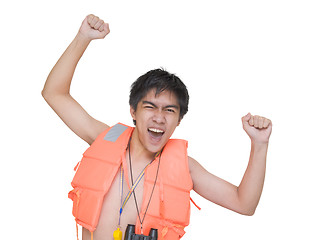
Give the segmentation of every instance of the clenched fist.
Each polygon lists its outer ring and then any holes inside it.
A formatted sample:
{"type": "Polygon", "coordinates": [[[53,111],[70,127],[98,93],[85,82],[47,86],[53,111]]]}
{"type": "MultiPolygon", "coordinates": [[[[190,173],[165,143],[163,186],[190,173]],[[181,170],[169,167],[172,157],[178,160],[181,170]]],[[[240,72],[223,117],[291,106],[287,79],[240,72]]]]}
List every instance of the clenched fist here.
{"type": "Polygon", "coordinates": [[[103,20],[96,16],[92,14],[91,14],[87,16],[82,23],[81,27],[80,27],[79,31],[82,35],[90,40],[97,39],[103,39],[110,32],[109,28],[109,24],[104,22],[103,20]]]}
{"type": "Polygon", "coordinates": [[[246,116],[242,117],[243,128],[253,142],[258,143],[268,143],[269,139],[272,129],[272,124],[271,120],[267,119],[267,118],[256,115],[254,116],[249,113],[246,116]]]}

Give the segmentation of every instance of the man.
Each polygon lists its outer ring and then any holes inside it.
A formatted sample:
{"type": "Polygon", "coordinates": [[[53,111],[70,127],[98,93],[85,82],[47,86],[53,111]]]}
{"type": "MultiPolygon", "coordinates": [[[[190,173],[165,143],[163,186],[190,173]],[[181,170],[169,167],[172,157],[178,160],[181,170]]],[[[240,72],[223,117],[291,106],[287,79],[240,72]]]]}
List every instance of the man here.
{"type": "Polygon", "coordinates": [[[158,229],[158,239],[180,239],[184,233],[183,229],[189,222],[189,191],[192,189],[206,199],[224,207],[244,215],[253,215],[260,199],[265,175],[267,149],[272,127],[270,119],[258,116],[253,116],[249,113],[242,118],[243,127],[251,140],[251,152],[248,167],[239,186],[235,186],[215,176],[204,169],[197,161],[186,155],[186,142],[182,140],[169,140],[172,134],[187,111],[189,97],[186,88],[179,78],[174,75],[159,69],[151,71],[140,77],[132,86],[130,98],[130,111],[136,128],[131,128],[122,124],[118,124],[111,128],[105,124],[93,118],[72,98],[69,91],[72,78],[77,64],[90,42],[94,39],[103,39],[109,32],[109,25],[94,15],[89,15],[84,20],[77,35],[53,68],[47,79],[42,93],[43,97],[70,129],[91,146],[85,153],[83,159],[72,183],[74,190],[70,192],[70,196],[74,202],[73,213],[77,222],[83,226],[83,239],[87,240],[91,238],[98,239],[123,239],[119,230],[125,231],[129,223],[137,225],[135,229],[136,233],[148,235],[150,228],[158,229]],[[111,156],[117,155],[116,160],[111,162],[110,157],[99,159],[105,154],[111,156]],[[94,178],[87,188],[83,187],[85,182],[90,182],[90,177],[94,178]],[[99,182],[99,190],[94,187],[99,182]],[[120,146],[124,146],[123,150],[118,150],[120,146]],[[86,171],[92,167],[93,171],[86,171]]]}

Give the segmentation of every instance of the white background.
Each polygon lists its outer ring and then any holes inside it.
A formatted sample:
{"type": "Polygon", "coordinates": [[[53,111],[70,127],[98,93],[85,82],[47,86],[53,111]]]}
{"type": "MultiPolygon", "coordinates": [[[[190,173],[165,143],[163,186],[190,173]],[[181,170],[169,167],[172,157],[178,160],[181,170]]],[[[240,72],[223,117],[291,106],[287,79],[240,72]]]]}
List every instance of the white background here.
{"type": "Polygon", "coordinates": [[[140,75],[151,69],[161,67],[179,76],[187,85],[190,95],[189,111],[173,136],[189,140],[189,154],[199,161],[208,171],[237,185],[241,180],[249,158],[250,142],[242,128],[241,117],[249,112],[270,118],[274,123],[269,149],[265,185],[261,200],[254,216],[245,217],[213,204],[193,193],[192,197],[203,210],[192,207],[191,222],[183,239],[308,239],[309,190],[308,163],[308,82],[309,47],[308,43],[309,7],[307,1],[173,1],[169,0],[143,1],[57,1],[18,1],[8,2],[0,7],[1,41],[0,47],[1,69],[0,73],[1,87],[1,136],[0,195],[1,239],[75,239],[75,223],[71,214],[72,202],[67,197],[75,165],[88,145],[68,129],[42,98],[41,91],[49,72],[77,32],[82,21],[87,14],[94,13],[110,23],[111,32],[105,39],[92,42],[79,64],[72,83],[71,94],[92,116],[111,125],[119,121],[131,124],[128,101],[130,84],[140,75]]]}

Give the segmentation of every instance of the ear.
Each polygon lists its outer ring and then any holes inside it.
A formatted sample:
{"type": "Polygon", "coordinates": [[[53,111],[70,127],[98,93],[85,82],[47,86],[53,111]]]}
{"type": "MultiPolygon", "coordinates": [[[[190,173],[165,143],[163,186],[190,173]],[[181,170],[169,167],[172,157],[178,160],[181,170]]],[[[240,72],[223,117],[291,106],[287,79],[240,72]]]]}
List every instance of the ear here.
{"type": "Polygon", "coordinates": [[[180,118],[178,122],[177,127],[180,125],[182,119],[180,118]]]}
{"type": "Polygon", "coordinates": [[[132,106],[130,106],[130,113],[134,121],[135,120],[136,120],[135,112],[136,114],[136,112],[132,106]]]}

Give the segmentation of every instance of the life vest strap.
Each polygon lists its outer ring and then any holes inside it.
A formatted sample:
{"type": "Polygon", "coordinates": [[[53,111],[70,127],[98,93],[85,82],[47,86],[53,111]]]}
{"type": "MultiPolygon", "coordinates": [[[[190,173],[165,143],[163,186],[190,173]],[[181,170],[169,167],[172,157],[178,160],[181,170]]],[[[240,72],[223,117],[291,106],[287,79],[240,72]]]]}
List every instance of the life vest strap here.
{"type": "Polygon", "coordinates": [[[79,240],[78,233],[78,225],[76,221],[76,232],[77,240],[79,240]]]}
{"type": "Polygon", "coordinates": [[[201,210],[201,208],[195,203],[191,197],[190,196],[190,200],[194,205],[194,206],[198,208],[198,210],[201,210]]]}
{"type": "Polygon", "coordinates": [[[79,161],[74,168],[75,173],[76,172],[81,162],[82,161],[79,161]]]}
{"type": "MultiPolygon", "coordinates": [[[[76,230],[77,240],[79,240],[78,231],[78,225],[76,221],[76,230]]],[[[93,240],[93,232],[91,232],[91,240],[93,240]]]]}
{"type": "Polygon", "coordinates": [[[164,220],[165,221],[161,221],[160,223],[163,227],[161,234],[162,232],[162,239],[164,240],[167,233],[168,233],[169,229],[173,230],[174,231],[180,235],[178,236],[183,236],[185,233],[184,228],[186,227],[178,224],[176,224],[172,223],[164,220]]]}

